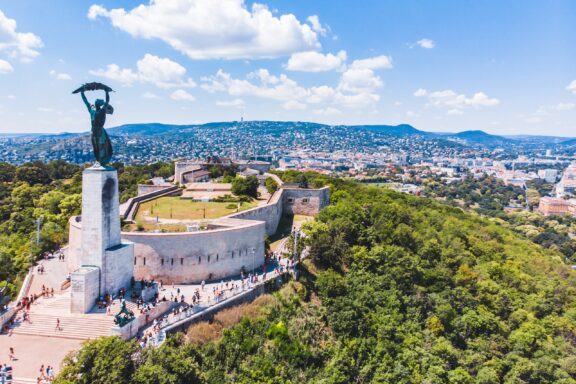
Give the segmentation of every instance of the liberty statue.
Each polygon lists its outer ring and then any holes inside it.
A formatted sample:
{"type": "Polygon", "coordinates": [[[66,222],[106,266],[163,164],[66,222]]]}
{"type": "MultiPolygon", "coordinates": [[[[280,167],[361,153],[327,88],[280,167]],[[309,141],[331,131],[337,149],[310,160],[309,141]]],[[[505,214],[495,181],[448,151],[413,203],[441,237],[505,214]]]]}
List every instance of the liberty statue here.
{"type": "Polygon", "coordinates": [[[92,82],[83,85],[72,93],[80,93],[83,101],[89,111],[91,118],[91,139],[94,153],[97,163],[102,166],[106,166],[110,162],[113,152],[110,139],[104,127],[106,119],[106,114],[112,114],[114,110],[109,103],[110,99],[109,93],[113,91],[110,87],[100,83],[92,82]],[[105,90],[105,100],[100,99],[96,99],[93,105],[90,104],[85,95],[85,91],[93,91],[96,90],[105,90]]]}

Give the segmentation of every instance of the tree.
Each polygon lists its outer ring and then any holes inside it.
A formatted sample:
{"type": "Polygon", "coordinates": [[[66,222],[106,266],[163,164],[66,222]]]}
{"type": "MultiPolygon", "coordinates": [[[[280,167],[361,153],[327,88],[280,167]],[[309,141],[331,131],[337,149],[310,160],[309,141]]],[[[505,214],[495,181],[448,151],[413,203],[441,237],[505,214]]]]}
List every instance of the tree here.
{"type": "Polygon", "coordinates": [[[245,178],[237,177],[232,182],[232,186],[231,190],[234,195],[240,196],[245,195],[254,198],[258,198],[258,188],[259,184],[258,179],[254,176],[249,176],[245,178]]]}
{"type": "Polygon", "coordinates": [[[0,162],[0,182],[10,182],[14,181],[15,176],[16,172],[16,166],[13,165],[5,162],[0,162]]]}
{"type": "Polygon", "coordinates": [[[265,181],[265,185],[268,192],[268,193],[273,194],[278,188],[278,183],[272,177],[268,177],[265,181]]]}
{"type": "Polygon", "coordinates": [[[142,352],[144,362],[138,366],[134,374],[132,383],[139,384],[198,384],[206,382],[197,360],[197,353],[192,345],[186,345],[178,343],[170,344],[170,340],[159,348],[148,348],[142,352]]]}
{"type": "Polygon", "coordinates": [[[51,179],[49,174],[45,167],[41,168],[36,166],[29,166],[25,165],[20,167],[16,170],[15,179],[18,181],[25,182],[31,185],[40,184],[46,185],[50,183],[51,179]]]}
{"type": "Polygon", "coordinates": [[[106,337],[86,342],[80,350],[73,353],[65,358],[63,368],[55,380],[54,384],[106,384],[110,383],[121,384],[128,384],[133,383],[132,376],[135,371],[135,364],[133,360],[133,356],[137,349],[135,341],[131,341],[127,342],[118,337],[106,337]]]}

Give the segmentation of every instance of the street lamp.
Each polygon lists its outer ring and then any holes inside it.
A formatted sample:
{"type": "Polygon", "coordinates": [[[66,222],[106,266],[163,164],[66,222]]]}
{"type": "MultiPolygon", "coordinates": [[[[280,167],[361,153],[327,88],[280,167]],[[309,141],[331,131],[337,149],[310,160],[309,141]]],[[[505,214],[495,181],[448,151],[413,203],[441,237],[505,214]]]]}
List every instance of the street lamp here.
{"type": "Polygon", "coordinates": [[[253,272],[252,274],[254,279],[255,273],[255,248],[252,248],[253,262],[252,264],[253,268],[253,272]]]}
{"type": "Polygon", "coordinates": [[[37,218],[36,223],[36,244],[39,245],[40,243],[40,233],[41,225],[43,220],[43,216],[41,216],[37,218]]]}

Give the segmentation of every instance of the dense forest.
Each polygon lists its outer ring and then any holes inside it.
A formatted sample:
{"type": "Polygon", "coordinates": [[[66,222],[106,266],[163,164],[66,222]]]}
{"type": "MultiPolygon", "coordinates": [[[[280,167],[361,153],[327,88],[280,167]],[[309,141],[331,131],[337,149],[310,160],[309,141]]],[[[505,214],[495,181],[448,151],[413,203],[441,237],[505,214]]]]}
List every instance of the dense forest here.
{"type": "MultiPolygon", "coordinates": [[[[44,252],[51,252],[66,244],[68,233],[67,226],[69,217],[80,213],[81,201],[81,184],[83,167],[58,160],[45,163],[37,161],[17,166],[0,162],[0,287],[8,281],[8,289],[4,300],[14,297],[27,270],[44,252]],[[40,236],[38,242],[36,236],[37,220],[40,220],[40,236]]],[[[144,183],[150,178],[156,176],[170,177],[173,167],[168,163],[157,163],[150,165],[125,166],[120,163],[113,164],[119,174],[119,185],[121,202],[137,194],[137,183],[144,183]]]]}
{"type": "MultiPolygon", "coordinates": [[[[194,325],[186,333],[173,336],[159,348],[139,350],[136,343],[110,338],[87,342],[81,350],[68,358],[55,383],[429,383],[576,383],[576,276],[558,250],[542,248],[517,231],[504,227],[498,219],[482,217],[436,201],[308,173],[305,181],[316,186],[326,183],[332,185],[332,202],[306,230],[310,256],[301,266],[300,278],[248,304],[222,312],[211,322],[194,325]]],[[[286,173],[279,176],[301,182],[301,175],[286,173]]]]}

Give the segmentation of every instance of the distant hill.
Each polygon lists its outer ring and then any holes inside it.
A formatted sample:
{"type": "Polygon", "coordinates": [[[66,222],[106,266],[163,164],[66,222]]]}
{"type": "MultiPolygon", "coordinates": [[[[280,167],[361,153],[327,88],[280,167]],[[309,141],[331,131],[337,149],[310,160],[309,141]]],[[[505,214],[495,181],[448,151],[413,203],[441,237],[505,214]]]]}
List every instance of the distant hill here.
{"type": "Polygon", "coordinates": [[[560,144],[564,146],[571,146],[576,145],[576,139],[570,139],[568,140],[562,141],[560,144]]]}
{"type": "MultiPolygon", "coordinates": [[[[306,122],[259,121],[248,121],[244,122],[232,121],[230,122],[213,122],[204,124],[190,125],[175,125],[156,123],[132,124],[128,124],[108,129],[109,135],[118,136],[158,136],[168,134],[184,133],[192,129],[238,129],[247,128],[256,129],[270,133],[277,131],[293,130],[295,129],[305,131],[312,130],[320,128],[329,129],[330,125],[306,122]]],[[[336,127],[372,131],[393,136],[416,135],[428,136],[433,134],[427,132],[421,131],[408,124],[401,124],[399,125],[360,125],[346,126],[340,125],[336,127]]]]}
{"type": "Polygon", "coordinates": [[[160,135],[176,131],[182,129],[191,127],[191,125],[176,125],[157,123],[143,123],[139,124],[128,124],[115,127],[107,129],[110,135],[117,136],[143,135],[148,136],[153,136],[160,135]]]}
{"type": "Polygon", "coordinates": [[[399,125],[356,125],[351,127],[359,129],[363,129],[391,135],[395,136],[412,135],[420,135],[425,136],[434,135],[431,133],[419,130],[410,125],[406,124],[401,124],[399,125]]]}
{"type": "Polygon", "coordinates": [[[491,147],[509,144],[511,140],[501,136],[495,135],[490,134],[480,130],[473,130],[469,131],[465,131],[454,134],[445,135],[442,137],[456,139],[464,141],[467,145],[479,145],[491,147]]]}

